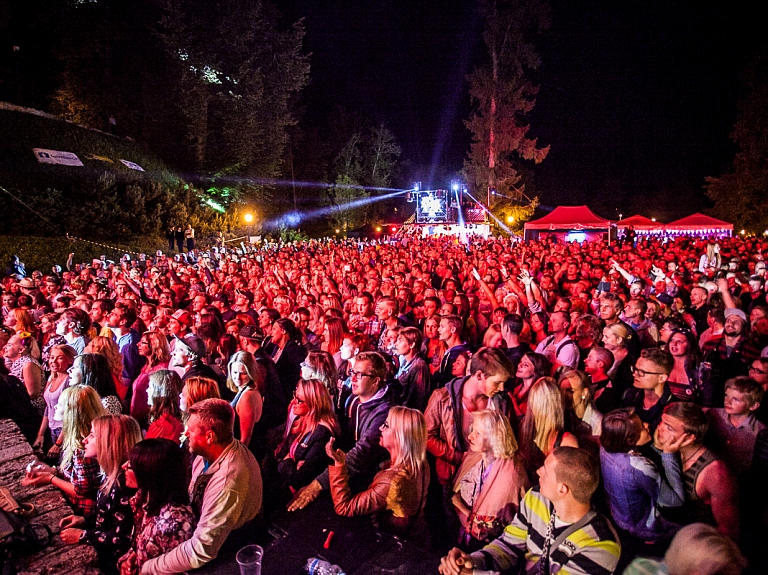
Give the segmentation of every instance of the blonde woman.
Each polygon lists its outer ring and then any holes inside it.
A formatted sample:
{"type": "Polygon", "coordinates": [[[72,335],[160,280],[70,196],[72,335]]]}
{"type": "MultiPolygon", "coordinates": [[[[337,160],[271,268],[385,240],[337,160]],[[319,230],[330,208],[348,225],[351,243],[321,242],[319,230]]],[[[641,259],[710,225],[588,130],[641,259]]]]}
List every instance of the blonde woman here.
{"type": "Polygon", "coordinates": [[[376,526],[396,535],[414,535],[418,532],[414,526],[422,518],[429,479],[429,470],[426,460],[427,431],[424,415],[418,410],[398,406],[390,408],[386,421],[382,424],[380,444],[391,456],[386,468],[376,474],[371,485],[365,491],[353,496],[350,490],[345,452],[334,448],[334,437],[326,444],[326,453],[335,463],[329,467],[330,488],[336,513],[343,516],[366,515],[373,514],[376,526]]]}
{"type": "Polygon", "coordinates": [[[72,545],[82,543],[90,544],[96,549],[101,571],[106,574],[116,573],[117,560],[130,548],[134,517],[130,502],[136,490],[127,487],[123,464],[128,460],[132,447],[142,439],[138,423],[129,415],[104,415],[93,420],[90,434],[83,440],[85,457],[97,460],[103,479],[99,490],[95,512],[87,516],[69,515],[60,521],[60,537],[64,543],[72,545]]]}
{"type": "Polygon", "coordinates": [[[532,387],[529,394],[527,411],[521,423],[520,430],[520,453],[531,485],[538,485],[537,471],[542,465],[547,456],[557,447],[563,446],[579,448],[578,442],[575,436],[565,431],[565,418],[563,402],[559,387],[554,379],[550,377],[541,377],[532,387]]]}
{"type": "Polygon", "coordinates": [[[500,535],[505,526],[511,523],[522,499],[529,487],[527,474],[517,453],[518,446],[508,418],[497,410],[475,411],[469,437],[469,450],[464,456],[453,486],[454,493],[452,501],[462,526],[460,546],[469,553],[477,550],[500,535]]]}
{"type": "Polygon", "coordinates": [[[266,369],[256,361],[253,355],[249,352],[241,351],[233,355],[229,362],[227,384],[228,388],[237,394],[231,403],[235,413],[234,430],[235,438],[238,439],[255,453],[264,449],[264,437],[257,437],[254,433],[254,427],[261,418],[263,407],[263,387],[266,380],[266,369]]]}
{"type": "Polygon", "coordinates": [[[27,332],[16,332],[8,341],[3,350],[3,357],[10,363],[9,374],[19,379],[26,389],[33,404],[42,415],[45,408],[45,402],[42,396],[43,378],[44,374],[42,366],[37,359],[33,358],[32,354],[37,345],[31,333],[27,332]]]}
{"type": "Polygon", "coordinates": [[[99,465],[96,460],[85,456],[84,439],[90,434],[92,421],[106,413],[99,396],[94,388],[84,385],[75,385],[64,390],[59,399],[56,410],[59,417],[63,422],[62,433],[62,452],[59,466],[55,469],[40,463],[29,472],[21,484],[37,486],[51,484],[62,491],[77,515],[87,516],[95,510],[97,492],[100,486],[99,465]]]}
{"type": "Polygon", "coordinates": [[[122,380],[123,366],[123,358],[115,341],[110,338],[102,336],[96,336],[86,347],[83,353],[94,353],[102,355],[106,358],[109,370],[112,375],[117,393],[121,401],[125,400],[127,389],[122,380]]]}
{"type": "Polygon", "coordinates": [[[277,468],[282,488],[288,488],[294,492],[310,483],[331,463],[325,451],[325,446],[331,437],[340,437],[340,428],[333,407],[332,399],[325,385],[317,379],[301,379],[298,383],[292,404],[292,414],[294,418],[286,436],[276,452],[277,468]]]}
{"type": "Polygon", "coordinates": [[[150,383],[148,391],[148,404],[150,408],[149,419],[150,423],[146,433],[146,438],[165,438],[180,444],[182,435],[184,431],[184,426],[181,420],[180,397],[183,387],[182,380],[174,370],[156,370],[149,378],[150,383]]]}
{"type": "Polygon", "coordinates": [[[605,348],[611,352],[614,358],[614,364],[607,373],[619,397],[627,389],[633,386],[633,380],[632,369],[635,359],[629,354],[628,347],[629,342],[632,337],[631,332],[622,324],[613,324],[603,329],[603,344],[605,348]]]}

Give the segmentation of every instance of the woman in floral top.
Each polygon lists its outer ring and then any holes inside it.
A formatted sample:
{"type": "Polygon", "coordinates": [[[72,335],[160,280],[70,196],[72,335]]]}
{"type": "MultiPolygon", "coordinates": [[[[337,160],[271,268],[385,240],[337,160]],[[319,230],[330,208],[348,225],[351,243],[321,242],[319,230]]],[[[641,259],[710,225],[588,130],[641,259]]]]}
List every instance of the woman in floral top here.
{"type": "Polygon", "coordinates": [[[97,493],[100,486],[99,465],[95,458],[86,457],[83,442],[90,432],[92,421],[106,413],[94,388],[81,385],[75,385],[64,390],[59,398],[55,416],[63,421],[62,434],[62,450],[59,468],[52,467],[39,463],[29,472],[22,484],[35,486],[50,484],[61,489],[76,514],[86,516],[95,510],[97,493]]]}
{"type": "Polygon", "coordinates": [[[101,470],[103,479],[99,492],[95,513],[84,517],[73,515],[64,518],[60,523],[62,542],[69,544],[88,543],[96,549],[101,571],[106,574],[117,574],[117,560],[130,548],[134,519],[130,503],[136,489],[126,486],[125,473],[121,466],[127,461],[131,448],[141,440],[141,432],[137,422],[129,416],[119,415],[105,415],[93,421],[91,433],[84,439],[85,457],[97,459],[101,470]]]}
{"type": "Polygon", "coordinates": [[[189,502],[183,453],[176,443],[166,439],[156,438],[145,440],[137,444],[131,452],[130,459],[124,466],[127,486],[140,489],[132,501],[135,514],[135,527],[132,547],[119,561],[120,575],[137,575],[146,561],[168,552],[193,536],[197,521],[189,502]]]}

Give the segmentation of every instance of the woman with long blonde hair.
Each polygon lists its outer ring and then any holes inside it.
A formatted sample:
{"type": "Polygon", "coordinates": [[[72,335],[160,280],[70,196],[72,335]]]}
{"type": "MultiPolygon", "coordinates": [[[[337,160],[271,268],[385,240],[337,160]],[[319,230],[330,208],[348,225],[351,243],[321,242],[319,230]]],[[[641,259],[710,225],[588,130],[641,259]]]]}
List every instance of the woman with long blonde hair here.
{"type": "Polygon", "coordinates": [[[292,413],[294,417],[287,434],[275,454],[281,483],[281,487],[295,491],[307,485],[324,470],[330,462],[325,452],[325,446],[330,437],[340,437],[340,428],[333,407],[332,399],[324,383],[316,379],[300,379],[297,385],[292,404],[292,413]]]}
{"type": "Polygon", "coordinates": [[[345,516],[373,514],[377,526],[396,535],[418,537],[421,530],[415,527],[417,522],[423,522],[423,513],[429,479],[429,468],[426,462],[427,429],[424,416],[419,410],[398,406],[390,408],[386,421],[382,424],[380,444],[389,452],[390,460],[387,467],[375,475],[371,485],[365,491],[353,496],[349,487],[346,454],[341,450],[334,449],[334,438],[330,438],[325,451],[335,462],[329,468],[330,487],[336,513],[345,516]]]}
{"type": "Polygon", "coordinates": [[[237,393],[231,404],[235,411],[234,436],[251,449],[256,454],[264,450],[264,438],[254,434],[254,428],[261,418],[263,409],[263,395],[266,378],[266,369],[259,363],[255,359],[251,352],[241,351],[233,355],[228,366],[227,386],[232,391],[237,393]]]}
{"type": "Polygon", "coordinates": [[[95,510],[96,498],[100,483],[98,462],[93,458],[85,456],[84,441],[91,431],[91,424],[98,417],[106,414],[99,395],[94,388],[86,385],[75,385],[64,390],[61,395],[56,409],[63,423],[62,430],[62,452],[58,469],[47,466],[41,463],[29,471],[22,485],[53,485],[63,492],[76,514],[86,516],[95,510]]]}
{"type": "Polygon", "coordinates": [[[10,363],[9,374],[19,379],[24,385],[34,406],[38,409],[39,413],[43,414],[45,407],[45,402],[42,396],[44,370],[38,360],[33,357],[33,352],[37,347],[37,343],[30,332],[18,332],[12,335],[3,349],[3,357],[10,363]]]}
{"type": "Polygon", "coordinates": [[[531,388],[528,399],[528,408],[520,426],[520,451],[531,485],[538,485],[538,478],[536,471],[543,465],[544,459],[557,447],[563,446],[579,448],[578,442],[573,435],[565,431],[565,414],[562,396],[555,380],[550,377],[541,377],[531,388]]]}
{"type": "Polygon", "coordinates": [[[474,413],[470,433],[468,437],[469,449],[464,456],[454,482],[452,501],[462,526],[460,544],[466,552],[475,551],[497,537],[512,520],[529,486],[525,469],[517,453],[518,446],[508,418],[498,410],[483,410],[474,413]]]}
{"type": "Polygon", "coordinates": [[[60,521],[60,536],[63,542],[70,545],[85,543],[92,545],[97,551],[101,571],[107,574],[116,573],[117,560],[130,548],[134,516],[130,501],[136,490],[128,487],[123,466],[128,459],[133,446],[143,439],[137,422],[128,415],[106,415],[97,418],[92,422],[90,434],[84,439],[85,456],[96,460],[101,470],[103,479],[99,491],[95,513],[88,516],[70,515],[60,521]]]}

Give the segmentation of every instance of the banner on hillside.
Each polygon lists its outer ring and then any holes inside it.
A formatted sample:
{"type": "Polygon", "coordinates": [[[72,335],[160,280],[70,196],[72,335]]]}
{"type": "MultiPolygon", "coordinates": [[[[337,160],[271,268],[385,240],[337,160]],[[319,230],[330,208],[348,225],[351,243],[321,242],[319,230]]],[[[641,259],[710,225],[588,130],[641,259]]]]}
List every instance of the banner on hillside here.
{"type": "Polygon", "coordinates": [[[33,148],[33,151],[39,163],[65,165],[83,167],[84,165],[77,155],[71,152],[53,150],[37,148],[33,148]]]}
{"type": "Polygon", "coordinates": [[[122,159],[119,161],[129,168],[134,170],[141,171],[145,171],[141,166],[135,163],[122,159]]]}

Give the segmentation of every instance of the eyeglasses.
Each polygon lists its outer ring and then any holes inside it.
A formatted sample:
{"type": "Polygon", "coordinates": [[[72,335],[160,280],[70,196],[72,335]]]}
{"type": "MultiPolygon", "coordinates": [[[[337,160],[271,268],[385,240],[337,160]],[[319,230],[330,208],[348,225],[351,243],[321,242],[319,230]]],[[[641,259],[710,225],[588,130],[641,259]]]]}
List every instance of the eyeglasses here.
{"type": "Polygon", "coordinates": [[[750,366],[748,370],[750,372],[756,373],[762,375],[763,375],[766,373],[765,371],[753,366],[750,366]]]}
{"type": "Polygon", "coordinates": [[[636,374],[641,377],[645,377],[647,375],[668,375],[662,372],[652,372],[643,370],[634,366],[631,369],[632,373],[636,374]]]}
{"type": "Polygon", "coordinates": [[[298,397],[295,391],[294,390],[293,397],[294,399],[297,404],[302,404],[306,402],[307,401],[298,397]]]}
{"type": "Polygon", "coordinates": [[[389,423],[386,420],[381,426],[382,429],[389,429],[390,427],[389,423]]]}
{"type": "Polygon", "coordinates": [[[353,379],[360,379],[363,377],[371,377],[375,376],[373,374],[369,374],[358,371],[350,371],[350,377],[353,379]]]}

